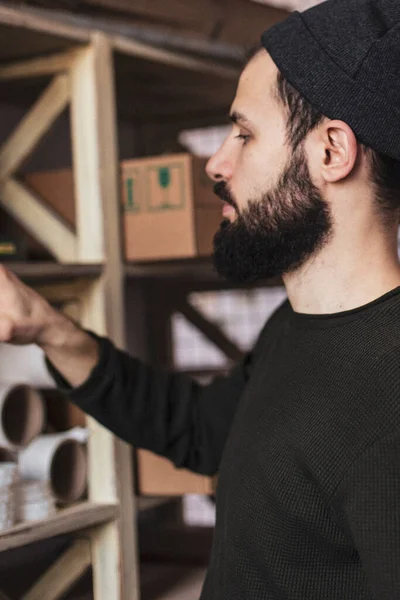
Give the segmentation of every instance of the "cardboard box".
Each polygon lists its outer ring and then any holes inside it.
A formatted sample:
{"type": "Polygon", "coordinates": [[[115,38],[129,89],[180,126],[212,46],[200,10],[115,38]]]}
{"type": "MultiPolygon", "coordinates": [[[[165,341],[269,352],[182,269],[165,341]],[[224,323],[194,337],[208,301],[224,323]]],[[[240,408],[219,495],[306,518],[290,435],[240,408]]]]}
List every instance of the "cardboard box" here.
{"type": "MultiPolygon", "coordinates": [[[[186,154],[175,154],[120,162],[125,258],[130,261],[144,261],[199,257],[211,256],[213,238],[222,220],[222,204],[213,192],[213,184],[208,178],[205,172],[206,160],[186,154]]],[[[71,224],[75,224],[75,209],[72,171],[68,169],[49,172],[34,173],[25,176],[26,183],[71,224]]]]}
{"type": "Polygon", "coordinates": [[[140,495],[160,496],[179,496],[185,494],[193,494],[214,495],[217,483],[217,477],[209,477],[197,474],[185,469],[178,469],[167,459],[154,454],[146,450],[140,449],[137,452],[137,482],[140,495]]]}
{"type": "Polygon", "coordinates": [[[125,255],[128,260],[152,260],[182,258],[211,255],[213,238],[222,220],[222,205],[213,192],[213,185],[205,173],[206,161],[187,154],[178,154],[123,162],[121,166],[122,184],[122,194],[124,209],[125,255]]]}

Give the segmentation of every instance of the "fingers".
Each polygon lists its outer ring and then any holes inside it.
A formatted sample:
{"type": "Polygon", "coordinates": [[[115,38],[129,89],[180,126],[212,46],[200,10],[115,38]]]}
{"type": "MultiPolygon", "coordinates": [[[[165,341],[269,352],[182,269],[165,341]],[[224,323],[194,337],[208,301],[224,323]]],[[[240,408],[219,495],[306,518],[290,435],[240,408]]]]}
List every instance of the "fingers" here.
{"type": "MultiPolygon", "coordinates": [[[[0,263],[0,295],[6,301],[1,303],[0,311],[5,309],[8,314],[7,300],[5,298],[9,298],[11,277],[10,278],[11,273],[4,265],[0,263]]],[[[12,340],[14,332],[14,324],[10,317],[5,314],[0,312],[0,342],[9,342],[12,340]]]]}
{"type": "Polygon", "coordinates": [[[0,342],[9,342],[11,341],[13,336],[14,326],[12,321],[9,317],[2,315],[0,315],[0,342]]]}
{"type": "Polygon", "coordinates": [[[34,343],[41,330],[46,322],[46,311],[47,303],[34,291],[26,286],[10,271],[0,263],[0,342],[6,342],[14,344],[25,344],[34,343]]]}
{"type": "Polygon", "coordinates": [[[21,283],[17,276],[11,271],[9,269],[8,270],[4,264],[0,263],[0,285],[8,283],[12,282],[14,283],[19,282],[21,283]]]}
{"type": "Polygon", "coordinates": [[[9,273],[8,269],[1,263],[0,264],[0,285],[4,280],[5,282],[9,273]]]}

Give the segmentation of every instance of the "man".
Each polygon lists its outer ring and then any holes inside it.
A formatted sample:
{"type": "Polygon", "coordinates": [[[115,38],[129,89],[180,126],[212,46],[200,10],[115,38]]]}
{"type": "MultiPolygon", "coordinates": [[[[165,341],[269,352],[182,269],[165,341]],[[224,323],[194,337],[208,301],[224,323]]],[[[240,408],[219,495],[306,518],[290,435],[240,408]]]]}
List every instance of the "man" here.
{"type": "Polygon", "coordinates": [[[231,111],[232,131],[207,168],[224,203],[224,220],[215,238],[215,265],[222,275],[241,282],[282,274],[289,298],[266,324],[252,353],[228,376],[203,387],[183,376],[159,372],[115,349],[109,341],[83,332],[5,270],[1,273],[1,340],[17,343],[37,342],[45,351],[58,384],[69,390],[70,399],[123,439],[168,457],[178,466],[209,475],[220,473],[217,494],[217,519],[210,563],[201,600],[399,600],[400,596],[400,267],[396,250],[400,203],[400,5],[397,0],[331,0],[305,13],[296,13],[264,34],[261,48],[243,70],[231,111]]]}

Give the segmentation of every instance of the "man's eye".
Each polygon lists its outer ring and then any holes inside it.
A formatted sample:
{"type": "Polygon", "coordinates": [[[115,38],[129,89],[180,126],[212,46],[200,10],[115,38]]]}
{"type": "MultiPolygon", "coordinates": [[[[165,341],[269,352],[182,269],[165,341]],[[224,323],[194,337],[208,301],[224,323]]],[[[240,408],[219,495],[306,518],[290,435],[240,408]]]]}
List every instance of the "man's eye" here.
{"type": "Polygon", "coordinates": [[[251,136],[249,135],[240,134],[236,136],[235,135],[236,139],[242,139],[244,145],[248,142],[251,136]]]}

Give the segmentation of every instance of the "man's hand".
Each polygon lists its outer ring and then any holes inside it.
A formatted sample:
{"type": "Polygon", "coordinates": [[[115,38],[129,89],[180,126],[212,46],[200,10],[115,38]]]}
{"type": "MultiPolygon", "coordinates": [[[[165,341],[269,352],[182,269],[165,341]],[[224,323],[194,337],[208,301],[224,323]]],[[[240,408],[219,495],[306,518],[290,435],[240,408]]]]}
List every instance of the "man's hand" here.
{"type": "Polygon", "coordinates": [[[4,342],[21,345],[34,343],[41,347],[54,365],[69,383],[73,386],[79,386],[87,379],[98,360],[98,344],[96,340],[81,329],[65,316],[56,310],[42,297],[32,289],[23,284],[16,276],[0,264],[0,342],[4,342]]]}
{"type": "Polygon", "coordinates": [[[48,342],[55,325],[63,316],[50,306],[48,302],[33,290],[25,285],[12,273],[0,264],[0,342],[6,342],[19,345],[34,343],[41,345],[48,342]]]}

